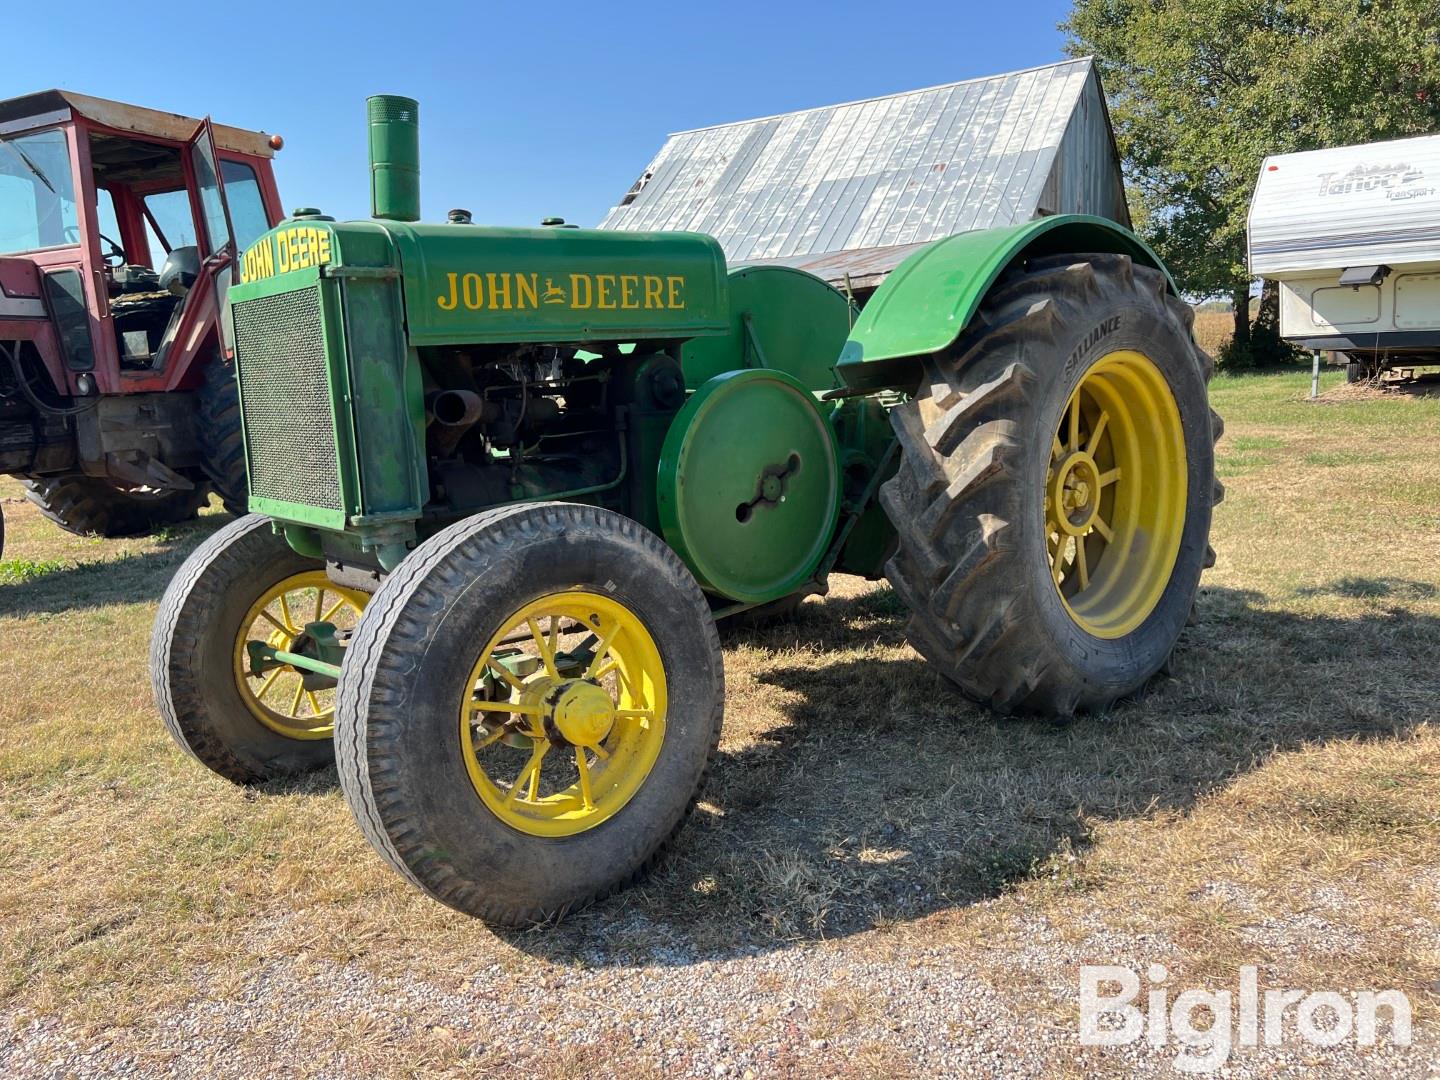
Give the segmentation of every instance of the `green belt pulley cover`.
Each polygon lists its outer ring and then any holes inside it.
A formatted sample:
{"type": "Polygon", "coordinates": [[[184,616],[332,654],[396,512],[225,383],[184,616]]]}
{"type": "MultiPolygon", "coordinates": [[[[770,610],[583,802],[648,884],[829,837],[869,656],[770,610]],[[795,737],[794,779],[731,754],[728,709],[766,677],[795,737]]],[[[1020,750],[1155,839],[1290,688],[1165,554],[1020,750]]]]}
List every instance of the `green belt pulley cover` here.
{"type": "Polygon", "coordinates": [[[761,603],[787,596],[809,581],[833,538],[841,502],[841,477],[836,440],[811,391],[787,373],[769,369],[747,369],[717,375],[698,388],[670,426],[658,467],[658,512],[665,540],[684,560],[706,590],[740,602],[761,603]]]}

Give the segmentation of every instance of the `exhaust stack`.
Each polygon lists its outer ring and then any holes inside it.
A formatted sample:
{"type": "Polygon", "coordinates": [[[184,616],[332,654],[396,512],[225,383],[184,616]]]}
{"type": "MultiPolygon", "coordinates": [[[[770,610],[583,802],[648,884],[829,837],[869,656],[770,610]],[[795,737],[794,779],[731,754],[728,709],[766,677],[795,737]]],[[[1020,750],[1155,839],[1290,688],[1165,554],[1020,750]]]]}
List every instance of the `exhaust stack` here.
{"type": "Polygon", "coordinates": [[[420,219],[418,128],[418,101],[407,97],[390,95],[375,95],[367,99],[371,180],[372,216],[378,219],[413,222],[420,219]]]}

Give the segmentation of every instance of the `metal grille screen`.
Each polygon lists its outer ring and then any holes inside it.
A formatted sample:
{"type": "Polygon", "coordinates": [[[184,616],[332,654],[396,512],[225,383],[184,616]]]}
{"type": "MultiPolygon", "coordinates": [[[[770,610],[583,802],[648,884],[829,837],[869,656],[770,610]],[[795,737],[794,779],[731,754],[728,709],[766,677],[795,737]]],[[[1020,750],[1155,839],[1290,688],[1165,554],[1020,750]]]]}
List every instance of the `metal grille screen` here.
{"type": "Polygon", "coordinates": [[[233,312],[237,362],[242,398],[251,495],[343,512],[318,285],[235,304],[233,312]]]}

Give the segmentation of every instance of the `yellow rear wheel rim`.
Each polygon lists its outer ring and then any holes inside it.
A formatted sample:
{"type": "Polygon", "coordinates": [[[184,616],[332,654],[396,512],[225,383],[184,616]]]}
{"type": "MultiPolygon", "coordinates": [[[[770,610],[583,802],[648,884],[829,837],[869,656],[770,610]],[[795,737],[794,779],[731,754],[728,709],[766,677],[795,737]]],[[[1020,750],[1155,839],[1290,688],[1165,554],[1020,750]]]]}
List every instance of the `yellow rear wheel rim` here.
{"type": "Polygon", "coordinates": [[[1047,552],[1053,582],[1065,609],[1077,624],[1096,638],[1117,639],[1131,633],[1156,609],[1171,577],[1182,539],[1187,499],[1187,465],[1180,411],[1162,371],[1143,353],[1128,350],[1109,353],[1087,370],[1069,399],[1053,439],[1044,497],[1047,552]]]}
{"type": "Polygon", "coordinates": [[[638,793],[659,756],[666,732],[666,679],[657,645],[639,616],[614,598],[578,590],[548,595],[531,602],[507,618],[482,651],[465,684],[459,707],[460,738],[469,779],[481,800],[501,821],[525,834],[546,837],[572,836],[598,825],[622,809],[638,793]]]}
{"type": "Polygon", "coordinates": [[[262,593],[242,620],[233,652],[233,674],[244,705],[263,726],[285,737],[301,740],[331,739],[334,729],[334,688],[306,690],[302,672],[288,664],[254,676],[250,673],[246,646],[249,641],[260,640],[281,651],[290,651],[308,622],[330,622],[340,630],[354,629],[369,598],[366,593],[335,587],[322,569],[289,576],[262,593]]]}

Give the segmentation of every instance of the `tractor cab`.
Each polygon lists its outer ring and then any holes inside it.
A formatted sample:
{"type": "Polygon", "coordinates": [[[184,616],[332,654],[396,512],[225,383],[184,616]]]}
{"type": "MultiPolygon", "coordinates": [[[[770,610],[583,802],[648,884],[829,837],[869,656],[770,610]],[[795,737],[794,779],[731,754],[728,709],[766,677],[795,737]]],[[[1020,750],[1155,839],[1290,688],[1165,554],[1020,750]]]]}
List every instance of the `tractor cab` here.
{"type": "Polygon", "coordinates": [[[29,365],[43,365],[58,396],[169,390],[196,383],[195,360],[217,351],[220,307],[236,254],[283,217],[270,163],[279,138],[63,91],[48,91],[0,102],[0,340],[23,343],[29,365]]]}

